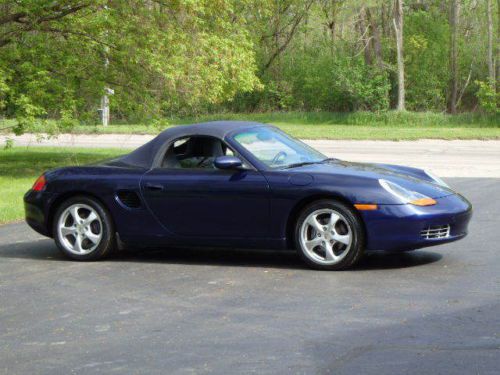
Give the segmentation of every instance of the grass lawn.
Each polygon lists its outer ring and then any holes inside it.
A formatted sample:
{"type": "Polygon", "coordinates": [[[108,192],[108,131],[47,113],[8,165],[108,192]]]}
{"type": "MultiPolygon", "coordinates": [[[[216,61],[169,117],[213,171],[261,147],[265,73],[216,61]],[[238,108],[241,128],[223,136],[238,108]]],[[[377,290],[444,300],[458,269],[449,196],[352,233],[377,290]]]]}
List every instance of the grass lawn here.
{"type": "MultiPolygon", "coordinates": [[[[71,132],[78,134],[106,133],[145,134],[156,134],[163,129],[173,126],[198,122],[218,120],[244,120],[270,123],[278,126],[293,136],[305,139],[399,140],[434,139],[500,139],[500,116],[469,113],[459,114],[453,116],[441,113],[419,112],[400,112],[389,111],[379,113],[365,112],[343,113],[317,112],[284,112],[237,114],[231,113],[204,115],[196,117],[172,118],[165,119],[153,125],[148,123],[140,124],[114,124],[105,128],[97,125],[80,125],[73,128],[71,132]]],[[[13,121],[5,120],[0,128],[12,125],[13,121]]]]}
{"type": "Polygon", "coordinates": [[[23,195],[33,184],[37,177],[45,171],[49,169],[61,166],[85,164],[123,154],[125,150],[107,149],[55,148],[37,147],[28,148],[23,147],[16,147],[6,150],[0,148],[0,196],[2,197],[0,201],[0,224],[21,220],[24,216],[23,195]]]}

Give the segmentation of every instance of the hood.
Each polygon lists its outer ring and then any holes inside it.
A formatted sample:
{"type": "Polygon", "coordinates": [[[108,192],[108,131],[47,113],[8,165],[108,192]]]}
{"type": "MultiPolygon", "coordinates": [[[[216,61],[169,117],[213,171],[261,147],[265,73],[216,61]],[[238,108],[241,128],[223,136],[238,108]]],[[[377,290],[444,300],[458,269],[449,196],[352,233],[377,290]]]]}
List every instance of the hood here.
{"type": "Polygon", "coordinates": [[[353,179],[370,180],[371,183],[367,184],[366,188],[375,186],[379,186],[378,179],[384,179],[393,182],[409,190],[418,192],[434,199],[450,195],[456,192],[446,187],[439,185],[421,169],[414,168],[395,165],[349,162],[336,159],[321,163],[305,165],[292,170],[297,172],[309,174],[318,180],[332,176],[339,178],[351,180],[353,179]],[[376,185],[372,183],[376,181],[376,185]]]}

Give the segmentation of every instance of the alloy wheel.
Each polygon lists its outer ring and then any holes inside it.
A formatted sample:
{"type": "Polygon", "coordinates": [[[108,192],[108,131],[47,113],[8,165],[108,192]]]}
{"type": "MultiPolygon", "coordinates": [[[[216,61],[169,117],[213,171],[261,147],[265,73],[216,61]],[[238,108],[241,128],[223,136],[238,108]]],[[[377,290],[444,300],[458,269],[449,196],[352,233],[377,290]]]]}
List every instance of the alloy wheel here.
{"type": "Polygon", "coordinates": [[[334,265],[341,261],[349,252],[352,242],[352,231],[347,220],[341,213],[329,208],[317,210],[308,215],[302,224],[300,231],[300,243],[306,256],[314,262],[323,265],[334,265]]]}
{"type": "Polygon", "coordinates": [[[85,255],[90,253],[98,247],[103,235],[103,227],[101,219],[96,210],[90,206],[85,204],[72,204],[63,211],[58,220],[58,235],[61,243],[67,251],[77,255],[85,255]]]}

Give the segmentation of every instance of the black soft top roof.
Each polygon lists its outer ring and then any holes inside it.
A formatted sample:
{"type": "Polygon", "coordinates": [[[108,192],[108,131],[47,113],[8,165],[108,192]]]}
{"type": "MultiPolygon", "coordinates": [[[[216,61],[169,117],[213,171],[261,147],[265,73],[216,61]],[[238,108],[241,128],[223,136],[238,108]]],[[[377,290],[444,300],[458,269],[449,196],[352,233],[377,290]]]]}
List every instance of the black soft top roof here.
{"type": "Polygon", "coordinates": [[[255,122],[237,121],[215,121],[211,122],[200,123],[189,125],[183,125],[170,128],[162,132],[155,138],[128,154],[114,160],[114,164],[123,164],[146,168],[151,168],[155,157],[162,146],[180,137],[197,135],[206,136],[211,136],[224,139],[227,134],[237,130],[241,130],[254,127],[267,125],[255,122]]]}

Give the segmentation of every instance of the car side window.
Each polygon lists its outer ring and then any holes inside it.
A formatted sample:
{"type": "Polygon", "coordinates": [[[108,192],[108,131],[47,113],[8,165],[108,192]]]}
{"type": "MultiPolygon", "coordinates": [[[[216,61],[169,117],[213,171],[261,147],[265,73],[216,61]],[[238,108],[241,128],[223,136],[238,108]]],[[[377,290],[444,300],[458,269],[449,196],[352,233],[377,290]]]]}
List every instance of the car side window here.
{"type": "Polygon", "coordinates": [[[229,148],[220,140],[216,138],[204,136],[194,136],[179,139],[174,142],[166,151],[162,165],[163,168],[198,169],[215,169],[214,162],[215,158],[219,156],[230,155],[234,155],[234,152],[229,148]]]}

